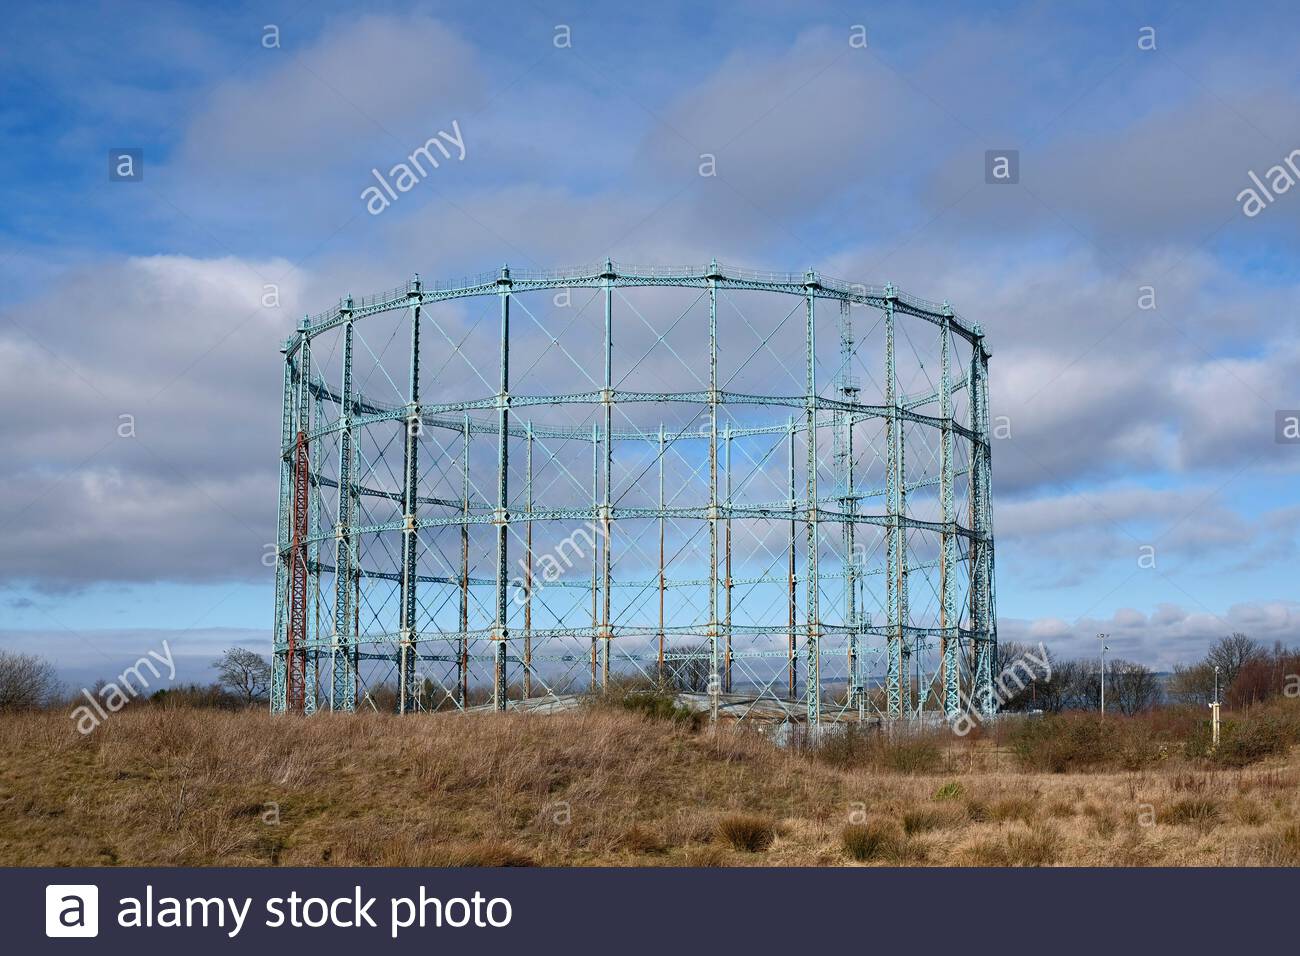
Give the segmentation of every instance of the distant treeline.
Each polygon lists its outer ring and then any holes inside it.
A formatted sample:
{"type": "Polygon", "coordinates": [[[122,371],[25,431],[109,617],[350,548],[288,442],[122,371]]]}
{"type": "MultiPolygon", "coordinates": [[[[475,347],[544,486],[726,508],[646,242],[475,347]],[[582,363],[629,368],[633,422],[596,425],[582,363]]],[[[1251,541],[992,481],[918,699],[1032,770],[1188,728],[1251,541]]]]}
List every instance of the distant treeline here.
{"type": "MultiPolygon", "coordinates": [[[[1116,658],[1105,661],[1106,710],[1131,715],[1164,705],[1207,705],[1215,696],[1216,666],[1219,699],[1227,710],[1237,710],[1278,697],[1300,697],[1300,651],[1276,643],[1271,650],[1243,633],[1233,633],[1214,642],[1201,662],[1176,666],[1172,674],[1158,674],[1143,664],[1116,658]]],[[[1102,680],[1099,659],[1060,659],[1047,648],[1001,642],[994,672],[1000,710],[1008,712],[1094,711],[1100,709],[1102,680]]],[[[187,683],[130,695],[124,706],[173,706],[235,709],[266,704],[270,690],[271,666],[265,658],[249,649],[234,647],[213,663],[218,679],[210,684],[187,683]]],[[[108,682],[100,680],[89,688],[69,690],[60,683],[52,663],[38,656],[0,650],[0,712],[78,705],[89,694],[97,698],[108,682]]],[[[681,663],[668,679],[675,691],[702,692],[708,684],[708,661],[703,647],[700,654],[681,663]]],[[[396,708],[397,686],[389,683],[372,686],[362,695],[361,708],[385,712],[396,708]]],[[[437,710],[454,706],[446,693],[426,680],[416,687],[420,709],[437,710]]],[[[486,702],[487,690],[472,691],[470,704],[486,702]]]]}
{"type": "MultiPolygon", "coordinates": [[[[1171,675],[1160,675],[1144,665],[1121,659],[1107,659],[1105,673],[1106,709],[1130,715],[1165,704],[1182,705],[1209,704],[1214,696],[1217,666],[1219,699],[1227,710],[1236,710],[1277,697],[1300,697],[1300,651],[1277,644],[1270,650],[1241,632],[1216,640],[1202,660],[1189,666],[1177,665],[1171,675]]],[[[999,644],[998,665],[1001,710],[1015,712],[1038,710],[1050,712],[1099,710],[1101,701],[1101,667],[1098,659],[1058,659],[1046,649],[1047,666],[1040,664],[1045,652],[1012,642],[999,644]]]]}

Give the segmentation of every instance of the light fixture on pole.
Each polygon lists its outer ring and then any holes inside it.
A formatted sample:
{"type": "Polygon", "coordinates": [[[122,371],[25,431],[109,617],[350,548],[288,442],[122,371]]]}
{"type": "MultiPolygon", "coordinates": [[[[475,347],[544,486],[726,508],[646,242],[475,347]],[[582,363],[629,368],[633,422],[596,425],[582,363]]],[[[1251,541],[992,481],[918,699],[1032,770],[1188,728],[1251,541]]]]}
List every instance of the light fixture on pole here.
{"type": "Polygon", "coordinates": [[[1100,684],[1100,711],[1103,717],[1105,713],[1105,682],[1106,678],[1105,655],[1108,649],[1106,641],[1110,635],[1103,633],[1098,635],[1098,638],[1101,642],[1101,661],[1100,684]]]}
{"type": "Polygon", "coordinates": [[[1219,679],[1220,668],[1217,664],[1214,668],[1214,690],[1213,699],[1210,705],[1212,716],[1212,747],[1217,748],[1220,737],[1220,712],[1219,679]]]}

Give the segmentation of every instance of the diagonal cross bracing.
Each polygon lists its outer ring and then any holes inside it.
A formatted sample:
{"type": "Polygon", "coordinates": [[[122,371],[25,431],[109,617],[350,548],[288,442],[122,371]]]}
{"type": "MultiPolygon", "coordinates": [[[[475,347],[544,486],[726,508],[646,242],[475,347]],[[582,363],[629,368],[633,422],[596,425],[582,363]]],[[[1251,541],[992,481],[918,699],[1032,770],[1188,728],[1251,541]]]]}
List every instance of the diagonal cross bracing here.
{"type": "Polygon", "coordinates": [[[943,306],[884,287],[849,284],[814,274],[761,273],[718,266],[672,269],[622,266],[608,260],[596,267],[547,273],[508,270],[460,283],[410,281],[402,290],[341,302],[337,310],[307,319],[286,344],[272,710],[373,709],[513,708],[631,680],[667,682],[707,706],[716,719],[854,720],[955,718],[963,705],[991,714],[996,639],[988,371],[983,332],[943,306]]]}

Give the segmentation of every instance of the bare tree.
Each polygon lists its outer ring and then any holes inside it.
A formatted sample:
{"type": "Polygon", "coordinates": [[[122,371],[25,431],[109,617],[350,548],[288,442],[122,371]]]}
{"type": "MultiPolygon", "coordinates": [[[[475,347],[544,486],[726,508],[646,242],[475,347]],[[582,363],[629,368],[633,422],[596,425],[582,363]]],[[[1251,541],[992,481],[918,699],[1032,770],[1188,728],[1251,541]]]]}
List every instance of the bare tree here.
{"type": "Polygon", "coordinates": [[[700,644],[693,647],[684,647],[676,652],[685,656],[668,661],[667,684],[674,690],[681,692],[703,692],[708,690],[711,668],[711,652],[709,644],[700,644]]]}
{"type": "Polygon", "coordinates": [[[1260,644],[1243,633],[1235,632],[1216,642],[1207,654],[1206,661],[1212,671],[1215,666],[1220,667],[1221,687],[1226,688],[1234,681],[1244,665],[1249,661],[1259,658],[1264,652],[1260,644]]]}
{"type": "Polygon", "coordinates": [[[267,699],[271,680],[271,667],[264,657],[252,651],[238,646],[226,651],[223,656],[211,665],[217,670],[219,684],[249,704],[267,699]]]}
{"type": "Polygon", "coordinates": [[[1098,663],[1090,659],[1077,660],[1078,670],[1071,691],[1070,709],[1089,710],[1099,710],[1101,693],[1101,669],[1098,663]]]}
{"type": "Polygon", "coordinates": [[[0,650],[0,712],[34,709],[47,705],[59,693],[61,686],[53,666],[46,660],[35,655],[23,654],[0,650]]]}
{"type": "Polygon", "coordinates": [[[1205,661],[1191,666],[1175,665],[1167,690],[1168,696],[1173,702],[1192,705],[1203,705],[1209,703],[1213,695],[1214,681],[1213,666],[1205,661]]]}
{"type": "Polygon", "coordinates": [[[1300,652],[1287,648],[1278,641],[1271,652],[1263,652],[1244,663],[1230,686],[1222,696],[1223,702],[1230,708],[1237,709],[1281,695],[1294,696],[1296,683],[1300,674],[1300,652]]]}
{"type": "Polygon", "coordinates": [[[1139,663],[1118,659],[1113,659],[1106,664],[1107,703],[1126,715],[1132,715],[1151,708],[1159,702],[1161,695],[1159,681],[1151,669],[1139,663]]]}
{"type": "Polygon", "coordinates": [[[1053,713],[1071,709],[1089,708],[1096,705],[1096,701],[1087,698],[1089,669],[1086,663],[1075,659],[1065,660],[1051,659],[1051,676],[1037,684],[1037,705],[1045,711],[1053,713]]]}
{"type": "Polygon", "coordinates": [[[1006,711],[1020,711],[1038,709],[1048,709],[1041,698],[1047,695],[1055,664],[1045,647],[1037,647],[1015,642],[998,642],[994,665],[994,680],[999,699],[999,709],[1006,711]]]}

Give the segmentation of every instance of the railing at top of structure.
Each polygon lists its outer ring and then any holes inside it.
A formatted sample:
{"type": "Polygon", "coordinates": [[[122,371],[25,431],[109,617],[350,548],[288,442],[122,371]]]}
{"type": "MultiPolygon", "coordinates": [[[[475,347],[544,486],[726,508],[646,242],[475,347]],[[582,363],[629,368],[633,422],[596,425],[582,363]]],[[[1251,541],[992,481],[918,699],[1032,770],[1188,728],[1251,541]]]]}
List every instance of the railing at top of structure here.
{"type": "MultiPolygon", "coordinates": [[[[366,309],[378,304],[397,300],[407,296],[411,288],[411,284],[409,284],[386,291],[359,297],[354,297],[352,303],[353,310],[366,309]]],[[[316,319],[329,315],[333,315],[347,307],[347,298],[341,298],[335,310],[312,318],[314,325],[316,319]]]]}
{"type": "MultiPolygon", "coordinates": [[[[829,277],[813,271],[800,273],[762,271],[726,266],[715,262],[708,265],[664,266],[629,264],[609,260],[596,265],[546,270],[508,270],[511,283],[558,283],[598,279],[609,268],[621,279],[633,279],[701,281],[715,274],[725,280],[775,286],[805,286],[810,275],[821,290],[848,298],[882,300],[891,295],[899,304],[935,319],[948,316],[957,331],[969,338],[983,335],[978,324],[968,327],[946,302],[941,303],[900,292],[890,286],[874,286],[829,277]]],[[[420,292],[426,296],[473,290],[487,290],[507,274],[504,269],[456,279],[421,281],[420,292]]],[[[351,312],[375,313],[402,306],[410,301],[416,284],[414,279],[403,286],[387,291],[351,299],[351,312]]],[[[348,298],[342,298],[335,309],[308,316],[288,344],[291,348],[305,326],[310,335],[337,325],[348,306],[348,298]]]]}

